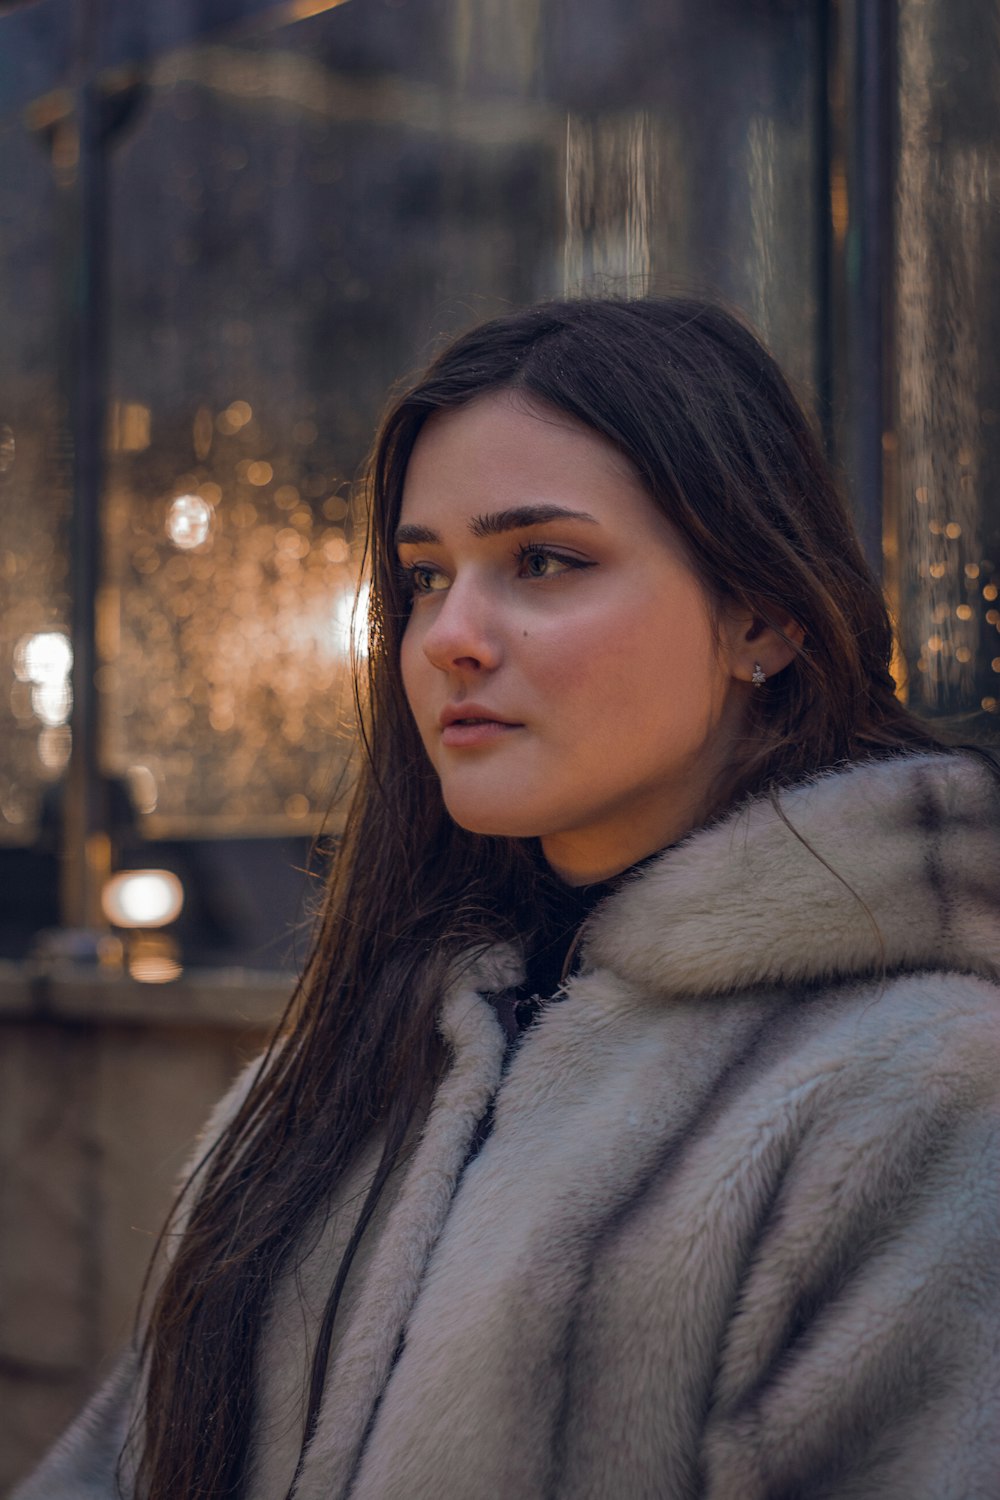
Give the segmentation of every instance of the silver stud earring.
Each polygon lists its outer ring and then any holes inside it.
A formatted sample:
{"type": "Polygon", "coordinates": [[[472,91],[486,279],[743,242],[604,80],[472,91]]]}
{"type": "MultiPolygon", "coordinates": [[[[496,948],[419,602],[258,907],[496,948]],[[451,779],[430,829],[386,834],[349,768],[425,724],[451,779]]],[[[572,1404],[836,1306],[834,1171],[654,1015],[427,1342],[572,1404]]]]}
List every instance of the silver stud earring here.
{"type": "Polygon", "coordinates": [[[754,687],[759,688],[766,682],[766,674],[761,666],[759,662],[755,662],[751,680],[754,687]]]}

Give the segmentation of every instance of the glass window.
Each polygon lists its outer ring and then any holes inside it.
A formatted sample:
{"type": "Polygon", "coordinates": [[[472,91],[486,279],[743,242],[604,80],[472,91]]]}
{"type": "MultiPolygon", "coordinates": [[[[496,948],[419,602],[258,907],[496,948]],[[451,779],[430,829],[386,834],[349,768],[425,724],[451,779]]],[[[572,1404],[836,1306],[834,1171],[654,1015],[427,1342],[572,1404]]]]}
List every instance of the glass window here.
{"type": "Polygon", "coordinates": [[[630,1],[408,0],[334,7],[294,24],[219,35],[161,55],[148,68],[144,104],[111,156],[110,411],[100,673],[106,769],[127,778],[149,834],[306,829],[323,813],[347,741],[339,729],[349,716],[346,663],[359,540],[350,495],[387,387],[429,354],[439,334],[513,304],[584,289],[719,288],[752,314],[804,386],[814,386],[817,354],[817,26],[799,7],[713,3],[694,9],[630,1]]]}
{"type": "Polygon", "coordinates": [[[0,422],[0,836],[23,861],[48,825],[48,904],[55,900],[55,848],[68,849],[67,911],[93,911],[100,874],[118,862],[172,864],[190,892],[181,925],[186,954],[247,959],[256,925],[270,954],[297,915],[286,867],[301,862],[346,767],[351,744],[348,660],[361,528],[353,493],[386,391],[462,324],[544,297],[590,291],[719,290],[756,320],[807,396],[823,386],[824,259],[822,121],[824,50],[820,11],[781,0],[708,0],[696,7],[653,0],[290,0],[197,0],[178,8],[137,1],[86,13],[67,0],[41,0],[0,20],[7,51],[24,65],[0,76],[2,274],[7,291],[0,422]],[[103,397],[100,583],[94,614],[101,784],[65,775],[70,748],[68,523],[73,476],[69,416],[82,386],[103,397]],[[74,90],[89,82],[99,98],[104,135],[78,147],[74,90]],[[81,287],[91,287],[90,318],[107,344],[73,360],[81,287]],[[86,280],[85,243],[103,274],[86,280]],[[93,836],[102,804],[112,839],[93,836]]]}
{"type": "Polygon", "coordinates": [[[999,22],[994,6],[952,6],[941,0],[901,0],[899,7],[899,144],[896,220],[896,363],[899,457],[898,515],[889,514],[888,561],[897,582],[903,652],[908,663],[910,703],[931,715],[997,714],[1000,709],[1000,503],[1000,298],[995,270],[1000,254],[1000,220],[997,213],[1000,155],[996,129],[999,22]]]}
{"type": "Polygon", "coordinates": [[[4,335],[0,342],[0,756],[0,845],[28,845],[37,838],[44,802],[65,770],[70,750],[71,664],[67,531],[72,475],[66,372],[59,317],[61,267],[58,177],[76,167],[73,136],[48,124],[40,110],[26,123],[20,110],[0,121],[0,280],[6,289],[4,335]]]}

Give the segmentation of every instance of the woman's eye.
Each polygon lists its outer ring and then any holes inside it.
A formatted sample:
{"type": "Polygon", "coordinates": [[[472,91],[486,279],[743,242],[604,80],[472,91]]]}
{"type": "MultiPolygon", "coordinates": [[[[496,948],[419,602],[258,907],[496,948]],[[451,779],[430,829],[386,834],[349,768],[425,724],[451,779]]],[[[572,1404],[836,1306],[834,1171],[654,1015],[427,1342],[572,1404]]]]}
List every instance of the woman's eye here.
{"type": "Polygon", "coordinates": [[[522,549],[520,559],[522,571],[530,578],[540,578],[552,577],[576,567],[587,566],[581,562],[536,546],[522,549]]]}
{"type": "MultiPolygon", "coordinates": [[[[518,548],[515,559],[518,576],[539,580],[554,578],[575,569],[585,568],[592,565],[584,560],[566,556],[549,550],[536,544],[518,548]]],[[[399,571],[402,586],[412,598],[422,597],[445,591],[450,587],[451,577],[433,564],[400,564],[399,571]]]]}
{"type": "Polygon", "coordinates": [[[411,592],[415,595],[423,595],[438,591],[447,587],[447,581],[439,570],[428,565],[415,564],[404,566],[402,570],[405,582],[411,592]]]}

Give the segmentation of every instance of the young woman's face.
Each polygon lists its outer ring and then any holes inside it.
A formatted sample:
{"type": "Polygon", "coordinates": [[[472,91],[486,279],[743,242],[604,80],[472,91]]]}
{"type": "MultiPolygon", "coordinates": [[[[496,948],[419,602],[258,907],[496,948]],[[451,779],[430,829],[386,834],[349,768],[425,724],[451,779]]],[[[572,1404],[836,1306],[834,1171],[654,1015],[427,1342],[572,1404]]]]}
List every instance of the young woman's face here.
{"type": "Polygon", "coordinates": [[[500,392],[429,420],[416,442],[406,475],[398,535],[398,555],[413,588],[413,608],[403,637],[401,666],[406,695],[451,816],[461,826],[482,834],[540,838],[549,864],[573,884],[606,877],[683,834],[704,814],[704,799],[742,717],[753,648],[744,641],[750,621],[723,616],[717,637],[705,592],[688,563],[674,529],[654,506],[626,461],[601,436],[561,415],[500,392]]]}

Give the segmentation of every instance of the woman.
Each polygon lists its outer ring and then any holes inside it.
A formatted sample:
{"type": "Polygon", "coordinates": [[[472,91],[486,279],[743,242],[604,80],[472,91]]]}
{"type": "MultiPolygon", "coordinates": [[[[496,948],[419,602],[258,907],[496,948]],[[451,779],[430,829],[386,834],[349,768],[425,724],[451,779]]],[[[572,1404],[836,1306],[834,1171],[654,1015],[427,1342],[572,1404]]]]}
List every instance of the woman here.
{"type": "Polygon", "coordinates": [[[552,303],[490,323],[458,339],[389,411],[373,456],[369,547],[373,584],[363,766],[315,948],[281,1040],[222,1103],[181,1203],[144,1339],[23,1495],[107,1495],[126,1427],[123,1492],[145,1497],[244,1496],[259,1500],[475,1500],[479,1497],[752,1500],[976,1500],[1000,1493],[1000,987],[1000,799],[991,769],[972,753],[944,751],[893,694],[889,620],[809,427],[773,360],[732,316],[696,301],[552,303]]]}

